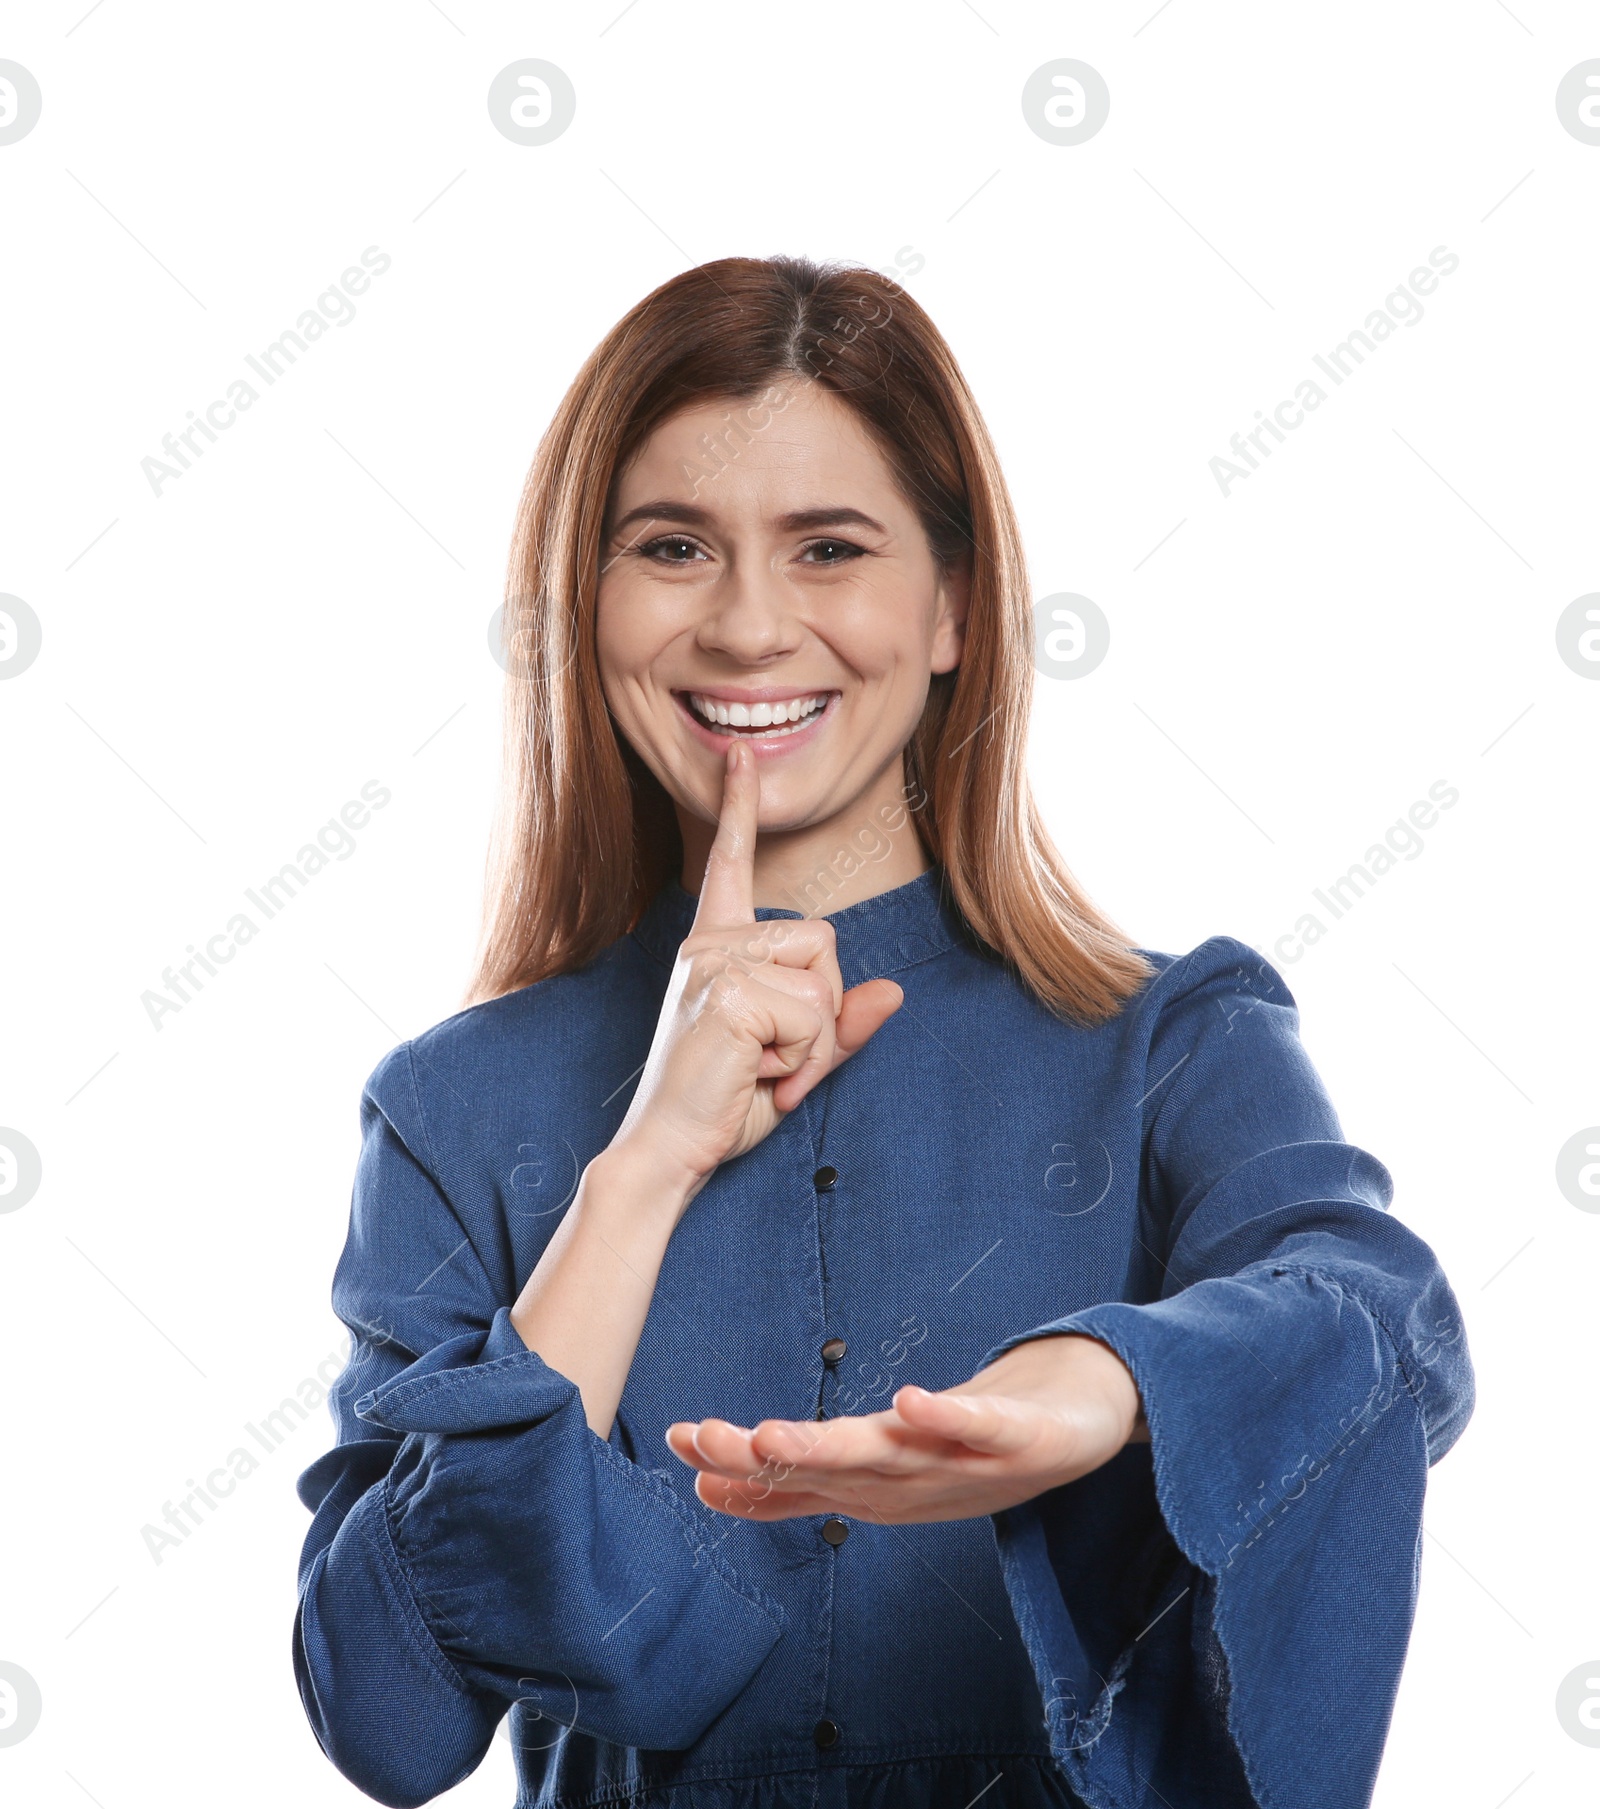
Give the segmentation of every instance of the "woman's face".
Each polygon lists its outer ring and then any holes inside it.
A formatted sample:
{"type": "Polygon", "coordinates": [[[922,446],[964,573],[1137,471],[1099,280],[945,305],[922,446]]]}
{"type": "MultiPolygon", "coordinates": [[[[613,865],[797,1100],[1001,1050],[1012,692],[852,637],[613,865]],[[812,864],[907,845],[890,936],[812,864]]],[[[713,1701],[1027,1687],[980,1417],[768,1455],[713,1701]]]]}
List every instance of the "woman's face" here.
{"type": "Polygon", "coordinates": [[[902,750],[919,720],[931,675],[959,664],[966,599],[965,573],[942,578],[915,512],[900,492],[886,460],[851,409],[819,384],[797,381],[751,402],[728,401],[684,411],[658,427],[617,482],[602,555],[596,634],[606,700],[626,738],[689,816],[714,822],[722,796],[725,753],[732,737],[750,740],[761,779],[760,829],[779,833],[824,824],[900,791],[902,750]]]}

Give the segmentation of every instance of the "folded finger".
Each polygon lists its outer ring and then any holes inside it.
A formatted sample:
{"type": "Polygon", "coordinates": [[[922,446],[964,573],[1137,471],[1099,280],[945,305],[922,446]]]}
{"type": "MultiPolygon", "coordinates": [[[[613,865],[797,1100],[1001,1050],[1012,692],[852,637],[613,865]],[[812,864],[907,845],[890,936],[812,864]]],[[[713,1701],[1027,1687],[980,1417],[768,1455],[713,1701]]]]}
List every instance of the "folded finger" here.
{"type": "MultiPolygon", "coordinates": [[[[755,970],[741,985],[757,1031],[765,1043],[757,1078],[780,1080],[795,1077],[803,1070],[817,1065],[813,1057],[820,1043],[831,1055],[833,1047],[833,1020],[804,989],[784,983],[783,970],[768,968],[755,970]]],[[[797,1100],[779,1100],[780,1108],[788,1111],[797,1100]]]]}
{"type": "Polygon", "coordinates": [[[772,920],[761,925],[771,961],[779,966],[810,971],[827,982],[832,1000],[832,1013],[837,1018],[844,996],[842,976],[837,957],[836,935],[833,926],[825,919],[772,920]]]}
{"type": "Polygon", "coordinates": [[[833,998],[825,980],[808,969],[789,969],[768,965],[752,974],[752,982],[768,1004],[779,1033],[764,1054],[758,1077],[779,1080],[773,1099],[779,1110],[789,1112],[836,1064],[833,998]],[[787,1007],[770,1008],[772,997],[788,1000],[787,1007]]]}

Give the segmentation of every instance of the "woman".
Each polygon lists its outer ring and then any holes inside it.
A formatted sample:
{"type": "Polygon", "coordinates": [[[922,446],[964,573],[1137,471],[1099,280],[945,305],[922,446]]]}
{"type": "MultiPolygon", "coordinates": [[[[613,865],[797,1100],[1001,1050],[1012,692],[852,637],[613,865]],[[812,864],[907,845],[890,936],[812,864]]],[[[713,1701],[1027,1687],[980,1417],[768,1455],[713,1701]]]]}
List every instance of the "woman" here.
{"type": "Polygon", "coordinates": [[[724,1809],[1002,1805],[1353,1805],[1367,1802],[1410,1630],[1425,1476],[1472,1410],[1461,1316],[1429,1249],[1387,1214],[1389,1173],[1342,1136],[1281,977],[1247,945],[1216,935],[1181,957],[1135,948],[1077,888],[1043,833],[1023,776],[1032,619],[1018,534],[992,446],[949,349],[912,299],[869,270],[728,258],[674,278],[636,307],[592,354],[544,438],[521,505],[510,586],[506,805],[493,854],[485,942],[469,1008],[388,1054],[368,1081],[350,1231],[334,1288],[354,1348],[334,1403],[339,1444],[308,1470],[296,1671],[317,1738],[342,1772],[383,1804],[422,1804],[475,1770],[508,1710],[522,1803],[724,1809]]]}

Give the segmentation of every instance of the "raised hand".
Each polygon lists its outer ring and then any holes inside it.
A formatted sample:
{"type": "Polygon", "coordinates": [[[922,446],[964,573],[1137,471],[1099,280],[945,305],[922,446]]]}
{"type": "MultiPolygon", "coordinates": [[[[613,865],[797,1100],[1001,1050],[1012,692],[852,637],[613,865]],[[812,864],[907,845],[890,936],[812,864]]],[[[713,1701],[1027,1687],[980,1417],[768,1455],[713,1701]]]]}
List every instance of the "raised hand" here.
{"type": "Polygon", "coordinates": [[[736,741],[728,749],[721,814],[691,929],[680,948],[638,1090],[611,1147],[646,1154],[668,1174],[696,1190],[719,1164],[755,1146],[825,1076],[868,1041],[901,1003],[903,992],[894,982],[878,978],[844,991],[831,924],[822,919],[755,921],[753,867],[759,804],[759,766],[750,749],[736,741]]]}

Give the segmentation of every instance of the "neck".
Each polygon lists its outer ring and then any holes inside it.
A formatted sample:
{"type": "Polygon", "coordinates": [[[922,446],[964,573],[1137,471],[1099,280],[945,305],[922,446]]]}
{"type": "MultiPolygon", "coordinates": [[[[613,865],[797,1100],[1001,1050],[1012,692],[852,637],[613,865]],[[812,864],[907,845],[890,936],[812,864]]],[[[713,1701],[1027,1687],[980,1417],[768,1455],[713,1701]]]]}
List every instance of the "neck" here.
{"type": "MultiPolygon", "coordinates": [[[[915,826],[901,758],[843,810],[819,823],[793,830],[760,833],[753,859],[753,895],[755,905],[798,911],[807,916],[825,915],[906,884],[927,870],[930,863],[915,826]]],[[[716,827],[679,809],[677,814],[684,852],[681,883],[685,891],[699,893],[716,827]]]]}

